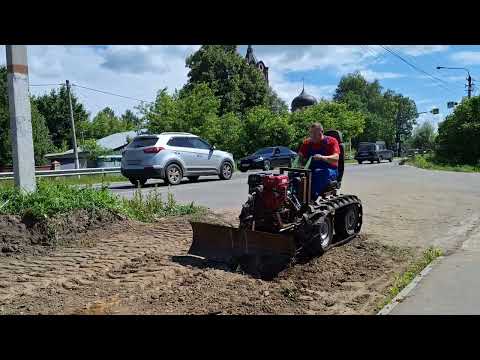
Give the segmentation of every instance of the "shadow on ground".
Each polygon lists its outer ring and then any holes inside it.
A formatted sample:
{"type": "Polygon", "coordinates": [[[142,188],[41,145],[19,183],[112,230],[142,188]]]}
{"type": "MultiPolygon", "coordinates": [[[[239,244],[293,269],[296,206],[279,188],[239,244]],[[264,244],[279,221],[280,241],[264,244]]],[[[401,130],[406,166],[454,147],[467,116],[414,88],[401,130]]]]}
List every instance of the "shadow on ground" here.
{"type": "MultiPolygon", "coordinates": [[[[165,188],[169,186],[165,181],[155,181],[157,182],[152,182],[148,183],[141,187],[144,189],[152,189],[156,187],[161,188],[165,188]]],[[[188,180],[184,180],[179,184],[174,186],[179,186],[196,183],[213,182],[220,181],[220,179],[216,178],[218,179],[212,178],[214,179],[200,179],[194,182],[188,180]]],[[[124,184],[122,185],[112,185],[108,187],[111,189],[119,189],[117,190],[126,189],[135,189],[136,187],[135,185],[131,184],[124,184]]]]}
{"type": "Polygon", "coordinates": [[[210,268],[221,270],[233,273],[245,274],[255,278],[270,281],[277,277],[279,273],[288,268],[292,265],[291,259],[286,257],[258,256],[244,256],[224,262],[201,258],[194,256],[187,255],[185,256],[173,256],[171,260],[184,266],[189,266],[201,269],[210,268]]]}

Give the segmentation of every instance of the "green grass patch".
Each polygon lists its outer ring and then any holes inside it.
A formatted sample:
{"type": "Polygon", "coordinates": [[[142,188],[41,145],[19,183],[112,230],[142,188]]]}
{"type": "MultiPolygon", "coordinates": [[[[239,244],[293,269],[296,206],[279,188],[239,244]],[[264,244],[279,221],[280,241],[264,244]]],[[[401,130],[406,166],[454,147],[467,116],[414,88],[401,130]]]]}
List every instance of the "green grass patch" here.
{"type": "Polygon", "coordinates": [[[155,189],[145,194],[139,189],[136,190],[132,199],[121,199],[122,206],[125,210],[126,215],[134,219],[145,222],[151,222],[160,217],[199,214],[203,213],[205,209],[202,207],[196,206],[193,202],[189,204],[178,204],[171,193],[168,194],[165,202],[162,198],[162,195],[155,189]]]}
{"type": "Polygon", "coordinates": [[[391,302],[393,298],[399,294],[420,272],[436,258],[443,255],[442,249],[431,247],[425,250],[421,257],[407,268],[407,270],[395,278],[393,285],[390,288],[388,292],[387,297],[383,303],[379,306],[377,310],[379,310],[391,302]]]}
{"type": "Polygon", "coordinates": [[[132,199],[124,199],[113,193],[105,187],[98,189],[89,186],[81,188],[60,182],[57,183],[42,179],[37,184],[37,191],[30,193],[23,192],[14,187],[6,185],[0,185],[0,214],[6,214],[26,216],[39,220],[61,214],[66,214],[76,210],[86,210],[92,212],[99,210],[106,210],[117,214],[121,214],[133,219],[148,222],[164,216],[193,214],[202,210],[202,208],[193,204],[186,205],[178,204],[170,193],[166,201],[162,199],[156,188],[145,196],[141,189],[137,189],[132,199]]]}
{"type": "Polygon", "coordinates": [[[428,155],[417,155],[411,158],[406,159],[403,163],[418,167],[419,168],[433,170],[453,171],[458,172],[469,172],[471,173],[480,172],[480,166],[467,165],[461,164],[449,164],[435,158],[434,155],[426,154],[428,155]]]}

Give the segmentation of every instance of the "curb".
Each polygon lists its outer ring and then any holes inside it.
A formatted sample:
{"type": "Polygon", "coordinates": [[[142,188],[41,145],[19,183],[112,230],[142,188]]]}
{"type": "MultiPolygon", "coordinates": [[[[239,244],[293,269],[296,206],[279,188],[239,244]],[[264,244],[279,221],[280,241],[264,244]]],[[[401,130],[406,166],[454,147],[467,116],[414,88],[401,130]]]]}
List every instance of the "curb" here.
{"type": "Polygon", "coordinates": [[[379,315],[389,315],[391,311],[409,295],[409,294],[427,274],[431,271],[434,266],[444,258],[444,256],[440,256],[434,260],[429,264],[401,291],[386,305],[376,314],[379,315]]]}

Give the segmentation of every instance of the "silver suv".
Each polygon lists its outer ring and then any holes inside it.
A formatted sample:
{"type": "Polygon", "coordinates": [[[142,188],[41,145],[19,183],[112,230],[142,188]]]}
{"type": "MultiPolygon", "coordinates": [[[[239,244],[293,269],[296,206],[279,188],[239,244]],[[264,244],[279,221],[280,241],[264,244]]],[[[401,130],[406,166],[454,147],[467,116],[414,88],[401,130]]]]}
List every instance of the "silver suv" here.
{"type": "Polygon", "coordinates": [[[184,176],[191,181],[197,181],[199,176],[212,175],[217,175],[224,180],[231,179],[234,169],[234,162],[233,155],[227,152],[217,150],[207,142],[199,137],[189,133],[170,132],[157,135],[141,135],[136,137],[126,148],[122,154],[121,171],[123,176],[127,177],[133,184],[144,185],[149,178],[157,178],[164,179],[168,184],[175,185],[179,184],[184,176]]]}

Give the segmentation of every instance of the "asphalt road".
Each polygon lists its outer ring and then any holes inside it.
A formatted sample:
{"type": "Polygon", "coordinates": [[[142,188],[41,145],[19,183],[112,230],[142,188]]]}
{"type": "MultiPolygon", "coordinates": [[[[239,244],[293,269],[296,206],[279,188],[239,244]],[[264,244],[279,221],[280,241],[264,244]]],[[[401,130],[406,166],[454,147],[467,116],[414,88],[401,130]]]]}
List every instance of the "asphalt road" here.
{"type": "MultiPolygon", "coordinates": [[[[433,171],[429,171],[400,165],[395,161],[391,163],[385,162],[378,164],[346,164],[342,192],[354,194],[360,197],[364,205],[364,226],[362,231],[368,234],[369,238],[388,243],[423,248],[432,245],[441,247],[448,252],[459,248],[473,230],[480,225],[480,174],[433,171]]],[[[196,183],[191,183],[186,180],[179,185],[170,187],[160,180],[151,180],[141,191],[148,192],[156,188],[166,198],[168,192],[172,193],[177,201],[184,203],[192,202],[218,210],[224,209],[240,211],[242,204],[246,201],[248,188],[247,181],[248,173],[236,172],[230,181],[223,181],[215,177],[203,177],[196,183]]],[[[131,199],[135,189],[130,183],[111,185],[112,192],[131,199]]]]}

